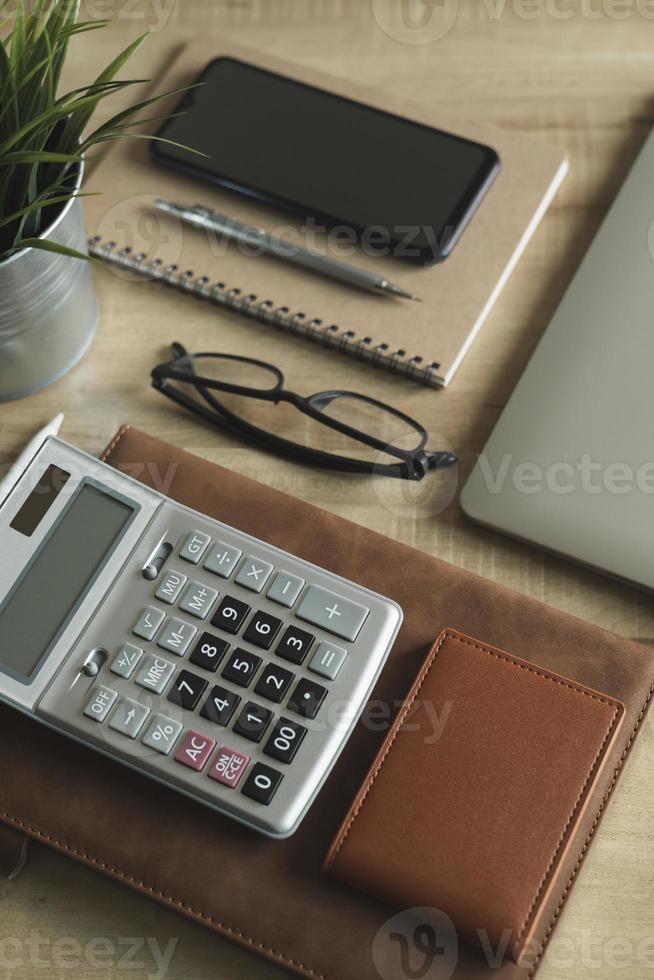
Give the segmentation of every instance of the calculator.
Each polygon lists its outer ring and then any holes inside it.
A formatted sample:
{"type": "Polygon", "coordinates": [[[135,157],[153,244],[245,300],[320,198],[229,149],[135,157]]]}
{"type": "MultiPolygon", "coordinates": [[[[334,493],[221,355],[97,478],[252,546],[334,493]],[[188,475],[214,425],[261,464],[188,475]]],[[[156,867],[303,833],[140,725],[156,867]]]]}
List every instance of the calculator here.
{"type": "Polygon", "coordinates": [[[292,835],[312,804],[364,708],[401,625],[402,611],[396,602],[184,506],[52,436],[44,442],[0,505],[0,699],[60,732],[270,837],[292,835]]]}

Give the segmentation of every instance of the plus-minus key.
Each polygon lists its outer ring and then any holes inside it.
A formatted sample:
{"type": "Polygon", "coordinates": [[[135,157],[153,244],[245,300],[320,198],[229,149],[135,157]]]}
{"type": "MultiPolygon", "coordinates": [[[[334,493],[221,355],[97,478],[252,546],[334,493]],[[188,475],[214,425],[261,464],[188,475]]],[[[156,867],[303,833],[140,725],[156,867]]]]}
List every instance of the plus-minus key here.
{"type": "Polygon", "coordinates": [[[347,599],[319,586],[309,586],[295,615],[299,618],[320,627],[337,636],[351,641],[355,640],[369,613],[369,609],[351,600],[347,599]]]}

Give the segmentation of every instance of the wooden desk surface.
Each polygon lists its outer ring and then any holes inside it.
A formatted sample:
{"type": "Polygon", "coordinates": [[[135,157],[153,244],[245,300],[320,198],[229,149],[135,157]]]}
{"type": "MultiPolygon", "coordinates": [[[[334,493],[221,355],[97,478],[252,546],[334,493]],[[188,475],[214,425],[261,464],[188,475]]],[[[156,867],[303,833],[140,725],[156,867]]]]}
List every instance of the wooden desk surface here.
{"type": "MultiPolygon", "coordinates": [[[[294,387],[307,393],[338,384],[372,393],[421,418],[432,433],[442,433],[461,455],[461,479],[467,474],[652,122],[651,99],[654,88],[653,4],[606,0],[462,1],[448,0],[439,16],[456,15],[445,36],[429,40],[430,26],[409,32],[410,43],[384,30],[389,3],[378,0],[87,0],[85,15],[113,17],[109,29],[83,36],[73,49],[67,81],[79,86],[147,25],[156,29],[129,69],[132,77],[156,76],[179,45],[199,32],[230,33],[241,41],[419,99],[441,99],[462,113],[558,142],[570,154],[571,173],[451,387],[436,394],[299,343],[285,342],[281,364],[294,387]]],[[[98,338],[84,362],[63,380],[34,397],[0,406],[0,462],[8,461],[36,428],[62,409],[67,414],[62,436],[85,449],[97,453],[122,421],[129,420],[159,436],[607,628],[644,642],[654,642],[654,612],[651,597],[466,523],[454,503],[438,516],[420,500],[380,499],[366,481],[308,471],[268,457],[215,435],[165,404],[149,390],[146,367],[156,362],[184,314],[185,299],[136,293],[115,277],[100,273],[96,280],[103,312],[98,338]]],[[[190,980],[281,979],[281,971],[46,849],[33,846],[26,870],[12,882],[1,882],[2,920],[0,936],[19,939],[19,947],[0,947],[0,978],[11,980],[68,976],[74,967],[85,980],[163,976],[153,949],[173,955],[165,976],[190,980]]],[[[654,974],[654,833],[650,803],[654,766],[654,724],[648,724],[579,879],[541,971],[542,980],[640,980],[654,974]]],[[[265,355],[265,335],[251,331],[246,346],[265,355]]],[[[431,6],[414,0],[416,17],[431,6]]],[[[153,827],[153,846],[166,848],[153,827]]]]}

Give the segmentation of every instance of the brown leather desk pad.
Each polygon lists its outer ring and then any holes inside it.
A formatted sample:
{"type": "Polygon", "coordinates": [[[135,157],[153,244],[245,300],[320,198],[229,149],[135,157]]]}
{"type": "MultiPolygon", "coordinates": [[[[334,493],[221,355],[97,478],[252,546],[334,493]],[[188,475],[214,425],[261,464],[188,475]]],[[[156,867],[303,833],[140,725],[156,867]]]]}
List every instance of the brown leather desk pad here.
{"type": "MultiPolygon", "coordinates": [[[[0,819],[10,827],[46,843],[303,976],[347,980],[380,980],[371,953],[374,936],[395,910],[323,875],[322,866],[330,845],[383,740],[378,711],[373,725],[359,724],[317,800],[297,833],[286,841],[268,840],[161,786],[60,736],[7,707],[0,707],[0,819]]],[[[654,688],[654,653],[544,605],[176,449],[129,428],[111,441],[107,461],[149,484],[172,478],[163,490],[177,500],[396,599],[405,611],[404,625],[373,696],[376,702],[399,708],[438,633],[450,626],[623,701],[626,715],[560,869],[566,888],[548,897],[542,913],[549,937],[644,716],[654,688]]],[[[525,980],[536,971],[510,962],[491,970],[481,952],[462,943],[454,976],[458,980],[525,980]]]]}

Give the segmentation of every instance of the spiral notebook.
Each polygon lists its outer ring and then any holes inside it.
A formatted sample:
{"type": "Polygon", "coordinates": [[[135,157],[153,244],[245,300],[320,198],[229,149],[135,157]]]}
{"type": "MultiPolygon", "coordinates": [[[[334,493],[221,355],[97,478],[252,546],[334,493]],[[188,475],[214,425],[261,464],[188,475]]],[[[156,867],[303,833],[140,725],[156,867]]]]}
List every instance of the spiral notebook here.
{"type": "MultiPolygon", "coordinates": [[[[516,133],[466,121],[429,104],[409,103],[388,91],[372,89],[220,39],[203,38],[184,47],[153,91],[162,92],[189,84],[212,58],[230,55],[367,104],[495,147],[502,169],[451,255],[441,264],[423,268],[388,257],[371,257],[356,249],[349,261],[386,277],[421,297],[420,304],[371,295],[304,271],[270,256],[248,257],[232,246],[218,247],[211,237],[153,208],[155,196],[190,204],[198,203],[270,232],[299,227],[297,220],[233,193],[157,168],[149,159],[146,141],[118,141],[86,182],[85,190],[100,193],[84,202],[92,253],[103,260],[227,308],[256,322],[253,331],[269,329],[265,337],[267,355],[273,354],[276,329],[315,342],[371,365],[378,365],[435,388],[449,384],[565,175],[568,165],[562,150],[516,133]]],[[[157,116],[173,109],[179,97],[173,97],[158,105],[157,116]]],[[[192,336],[193,304],[184,320],[192,336]]],[[[443,104],[448,102],[445,86],[443,104]]]]}

